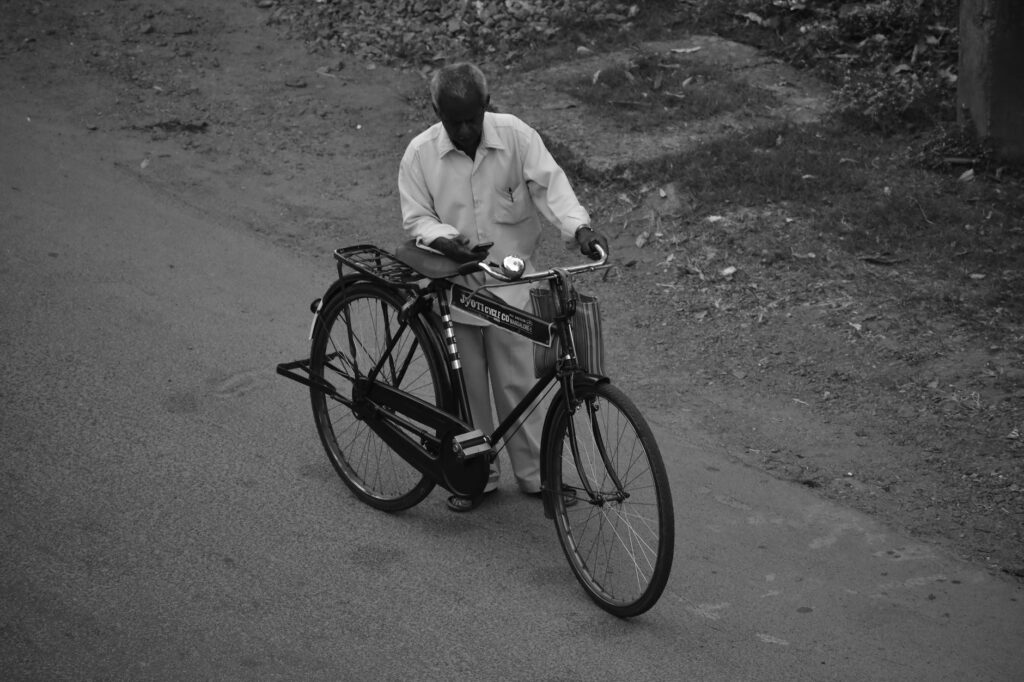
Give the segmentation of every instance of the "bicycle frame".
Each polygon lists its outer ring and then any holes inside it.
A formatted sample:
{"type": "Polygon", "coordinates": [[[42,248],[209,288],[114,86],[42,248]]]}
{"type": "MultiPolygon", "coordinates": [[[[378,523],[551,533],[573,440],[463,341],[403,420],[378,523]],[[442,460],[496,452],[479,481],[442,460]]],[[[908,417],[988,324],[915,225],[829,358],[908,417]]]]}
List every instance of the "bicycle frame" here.
{"type": "MultiPolygon", "coordinates": [[[[441,255],[426,256],[408,241],[393,254],[368,244],[337,249],[339,277],[314,305],[309,359],[278,365],[278,373],[308,386],[316,429],[332,466],[358,499],[384,512],[399,512],[420,503],[437,484],[474,506],[482,499],[496,453],[492,443],[508,440],[553,389],[541,436],[541,497],[545,516],[554,520],[561,547],[578,581],[592,600],[615,617],[633,617],[651,608],[666,588],[674,547],[674,516],[664,464],[652,430],[634,403],[606,377],[581,367],[572,330],[596,327],[587,319],[585,328],[573,322],[579,298],[571,282],[574,274],[603,267],[604,261],[523,275],[522,262],[509,257],[500,267],[486,263],[457,264],[441,255]],[[457,309],[541,345],[557,344],[555,353],[545,351],[542,374],[490,435],[474,428],[466,383],[469,377],[462,365],[452,316],[457,309]],[[531,296],[552,320],[505,303],[492,288],[544,280],[552,296],[531,296]],[[474,288],[450,278],[481,271],[491,274],[495,280],[474,288]]],[[[592,370],[603,366],[599,355],[581,360],[592,370]]]]}
{"type": "MultiPolygon", "coordinates": [[[[547,346],[553,342],[553,334],[557,329],[557,322],[550,322],[516,307],[507,304],[496,296],[484,297],[479,292],[444,280],[435,283],[438,289],[438,302],[444,337],[452,342],[444,348],[449,367],[449,374],[456,389],[463,416],[468,418],[470,414],[468,397],[465,391],[465,383],[457,347],[454,341],[454,330],[451,318],[451,307],[456,308],[534,342],[547,346]]],[[[546,389],[557,374],[553,370],[539,379],[531,390],[490,436],[492,442],[499,440],[546,389]]]]}
{"type": "MultiPolygon", "coordinates": [[[[608,381],[607,377],[586,373],[578,365],[570,321],[575,311],[575,292],[568,269],[555,269],[513,280],[487,265],[478,265],[500,281],[473,290],[443,278],[431,279],[426,286],[415,287],[402,308],[397,329],[389,332],[390,342],[374,367],[366,368],[364,376],[351,378],[354,385],[352,396],[342,396],[330,382],[309,377],[309,359],[278,365],[278,373],[308,386],[349,407],[403,459],[453,493],[462,494],[445,475],[446,459],[464,460],[485,455],[491,460],[497,456],[490,446],[510,433],[555,381],[561,382],[561,399],[569,401],[570,411],[577,409],[574,387],[577,382],[595,383],[608,381]],[[538,379],[527,394],[489,435],[474,428],[451,315],[453,307],[542,345],[559,343],[563,353],[554,366],[538,379]],[[387,363],[395,363],[393,353],[408,328],[411,315],[429,315],[427,311],[436,299],[440,319],[427,319],[438,334],[450,388],[455,396],[455,408],[452,413],[375,379],[387,363]],[[555,296],[555,320],[549,321],[506,303],[488,290],[532,280],[548,280],[555,296]]],[[[348,284],[380,277],[342,276],[325,295],[324,299],[348,284]]],[[[314,303],[314,326],[320,323],[320,300],[314,303]]],[[[581,466],[574,436],[571,440],[576,466],[581,466]]],[[[575,268],[592,270],[604,266],[604,262],[575,268]]],[[[545,495],[545,514],[551,516],[549,501],[545,495]]],[[[597,501],[598,495],[587,486],[590,498],[597,501]]],[[[549,427],[546,419],[542,443],[546,440],[549,427]]],[[[602,447],[606,468],[613,470],[602,447]]],[[[342,368],[327,365],[343,375],[342,368]]]]}

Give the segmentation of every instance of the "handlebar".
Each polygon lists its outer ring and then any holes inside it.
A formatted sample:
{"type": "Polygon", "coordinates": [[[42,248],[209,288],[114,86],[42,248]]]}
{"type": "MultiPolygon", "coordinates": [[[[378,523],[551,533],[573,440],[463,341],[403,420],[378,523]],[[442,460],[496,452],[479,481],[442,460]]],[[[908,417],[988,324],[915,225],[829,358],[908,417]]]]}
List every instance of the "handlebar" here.
{"type": "MultiPolygon", "coordinates": [[[[473,272],[482,271],[500,281],[508,283],[533,282],[553,278],[558,274],[554,268],[527,274],[511,275],[506,273],[499,264],[480,261],[466,264],[459,269],[460,274],[469,274],[473,272]]],[[[570,275],[593,271],[607,267],[608,253],[598,245],[594,245],[599,254],[599,259],[593,262],[557,269],[570,275]]]]}

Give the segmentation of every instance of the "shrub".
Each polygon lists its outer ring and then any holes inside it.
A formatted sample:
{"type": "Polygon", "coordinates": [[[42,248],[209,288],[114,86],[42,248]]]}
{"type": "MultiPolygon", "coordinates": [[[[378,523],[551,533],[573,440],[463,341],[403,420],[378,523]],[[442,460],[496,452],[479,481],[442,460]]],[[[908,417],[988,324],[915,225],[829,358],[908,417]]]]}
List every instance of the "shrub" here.
{"type": "Polygon", "coordinates": [[[932,124],[955,117],[955,89],[958,48],[957,18],[958,0],[884,0],[862,3],[837,2],[833,0],[751,0],[745,4],[746,12],[737,12],[737,20],[755,21],[777,33],[776,52],[798,67],[812,68],[839,88],[838,111],[846,120],[867,129],[889,132],[932,124]]]}

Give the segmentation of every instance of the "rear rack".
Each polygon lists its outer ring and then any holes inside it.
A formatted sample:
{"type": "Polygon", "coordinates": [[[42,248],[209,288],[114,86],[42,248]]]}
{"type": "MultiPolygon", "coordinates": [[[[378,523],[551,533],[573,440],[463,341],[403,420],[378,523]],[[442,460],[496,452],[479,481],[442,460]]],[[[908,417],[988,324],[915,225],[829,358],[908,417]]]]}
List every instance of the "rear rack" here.
{"type": "Polygon", "coordinates": [[[390,253],[372,245],[357,245],[334,250],[334,256],[339,262],[339,275],[341,275],[341,266],[345,265],[361,273],[397,286],[409,286],[425,277],[397,259],[390,253]]]}

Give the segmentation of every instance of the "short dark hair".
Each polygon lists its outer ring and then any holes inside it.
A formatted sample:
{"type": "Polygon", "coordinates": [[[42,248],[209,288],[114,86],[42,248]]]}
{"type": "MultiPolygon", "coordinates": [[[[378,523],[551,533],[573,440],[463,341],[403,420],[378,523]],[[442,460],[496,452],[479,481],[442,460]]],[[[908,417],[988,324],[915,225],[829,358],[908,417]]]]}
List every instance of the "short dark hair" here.
{"type": "Polygon", "coordinates": [[[439,100],[442,93],[455,97],[464,98],[471,94],[479,94],[482,100],[486,100],[488,93],[486,78],[483,73],[476,65],[466,62],[461,62],[445,66],[435,72],[430,83],[430,91],[431,101],[436,109],[439,105],[439,100]]]}

